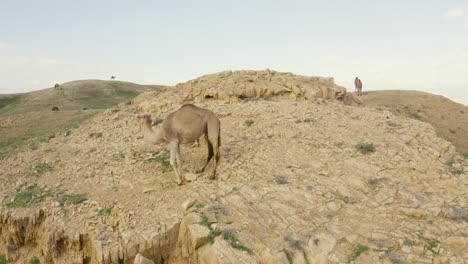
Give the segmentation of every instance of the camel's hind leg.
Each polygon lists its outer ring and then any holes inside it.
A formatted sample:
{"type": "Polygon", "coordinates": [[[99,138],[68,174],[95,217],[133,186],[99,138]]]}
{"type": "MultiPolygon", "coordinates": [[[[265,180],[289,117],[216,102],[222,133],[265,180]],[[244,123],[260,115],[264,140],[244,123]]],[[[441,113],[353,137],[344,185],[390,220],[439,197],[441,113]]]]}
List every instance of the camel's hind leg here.
{"type": "Polygon", "coordinates": [[[213,148],[215,159],[215,163],[213,171],[211,175],[210,174],[210,179],[213,180],[215,179],[217,167],[219,161],[220,155],[219,151],[220,143],[220,136],[219,133],[217,139],[213,140],[213,148]]]}
{"type": "Polygon", "coordinates": [[[208,155],[207,160],[205,164],[201,169],[196,172],[198,173],[203,172],[206,168],[207,166],[214,154],[213,153],[213,146],[208,137],[209,136],[205,134],[205,138],[208,148],[208,155]]]}
{"type": "Polygon", "coordinates": [[[176,175],[177,180],[176,181],[179,186],[182,182],[182,179],[180,171],[181,164],[180,157],[180,150],[179,143],[177,142],[171,142],[169,146],[170,150],[170,163],[176,175]]]}

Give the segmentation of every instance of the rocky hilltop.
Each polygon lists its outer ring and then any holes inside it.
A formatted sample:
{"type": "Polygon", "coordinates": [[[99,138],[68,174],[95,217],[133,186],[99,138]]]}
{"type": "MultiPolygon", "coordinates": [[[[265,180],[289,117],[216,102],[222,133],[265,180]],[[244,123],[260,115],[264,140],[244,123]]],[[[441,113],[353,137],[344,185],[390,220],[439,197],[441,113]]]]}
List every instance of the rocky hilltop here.
{"type": "Polygon", "coordinates": [[[1,165],[0,178],[2,182],[0,216],[0,255],[10,263],[26,263],[33,259],[46,263],[365,263],[463,263],[467,261],[468,211],[467,176],[468,164],[451,143],[437,136],[432,126],[426,123],[393,115],[390,111],[345,105],[346,90],[335,85],[332,80],[265,71],[223,73],[201,77],[183,84],[140,95],[131,102],[121,104],[96,116],[76,129],[51,139],[34,150],[10,157],[1,165]],[[144,144],[137,114],[151,113],[157,123],[185,102],[193,102],[216,113],[221,121],[222,137],[221,157],[216,181],[209,181],[207,173],[193,174],[206,160],[207,149],[202,139],[199,148],[190,144],[182,146],[182,158],[187,182],[180,186],[175,185],[175,177],[168,163],[168,153],[158,146],[144,144]]]}

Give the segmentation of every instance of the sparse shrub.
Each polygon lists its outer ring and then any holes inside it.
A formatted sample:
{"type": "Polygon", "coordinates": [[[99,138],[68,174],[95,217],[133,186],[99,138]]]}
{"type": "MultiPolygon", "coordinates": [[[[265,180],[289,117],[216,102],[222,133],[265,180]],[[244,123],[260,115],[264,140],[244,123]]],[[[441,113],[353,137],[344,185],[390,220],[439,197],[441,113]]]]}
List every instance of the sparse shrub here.
{"type": "Polygon", "coordinates": [[[223,235],[224,240],[225,240],[234,248],[245,252],[252,256],[253,252],[253,251],[245,245],[238,240],[234,233],[230,232],[225,232],[223,235]]]}
{"type": "Polygon", "coordinates": [[[46,172],[51,171],[55,168],[54,167],[53,165],[46,162],[36,163],[32,168],[35,176],[38,177],[45,173],[46,172]]]}
{"type": "Polygon", "coordinates": [[[208,218],[205,213],[202,212],[201,214],[200,212],[201,222],[197,223],[208,228],[210,231],[208,235],[208,239],[211,245],[212,244],[213,244],[215,240],[216,237],[222,234],[222,231],[218,228],[213,228],[211,222],[209,222],[208,218]]]}
{"type": "Polygon", "coordinates": [[[409,246],[414,246],[415,244],[415,242],[405,237],[404,236],[403,243],[404,245],[409,246]]]}
{"type": "Polygon", "coordinates": [[[453,134],[456,134],[456,131],[453,129],[449,129],[449,132],[453,134]]]}
{"type": "Polygon", "coordinates": [[[33,257],[32,259],[31,257],[30,264],[40,264],[40,262],[39,258],[35,257],[33,257]]]}
{"type": "Polygon", "coordinates": [[[343,148],[345,146],[345,142],[341,141],[339,142],[335,142],[334,145],[339,148],[343,148]]]}
{"type": "Polygon", "coordinates": [[[283,237],[284,241],[288,242],[288,243],[290,247],[298,250],[302,250],[303,249],[302,245],[302,241],[299,240],[294,238],[291,234],[288,234],[283,237]]]}
{"type": "Polygon", "coordinates": [[[122,152],[118,152],[120,153],[116,153],[112,155],[113,160],[118,161],[120,161],[124,159],[125,158],[125,154],[122,152]]]}
{"type": "Polygon", "coordinates": [[[7,261],[5,256],[0,256],[0,264],[7,264],[7,261]]]}
{"type": "Polygon", "coordinates": [[[455,157],[451,157],[446,161],[446,165],[449,167],[452,167],[456,162],[457,161],[453,158],[455,157]]]}
{"type": "Polygon", "coordinates": [[[376,149],[373,143],[370,143],[362,142],[356,145],[356,149],[362,154],[366,154],[375,152],[376,150],[376,149]]]}
{"type": "Polygon", "coordinates": [[[73,205],[75,205],[83,202],[87,200],[87,198],[85,195],[81,194],[69,194],[62,192],[61,192],[57,195],[56,200],[58,203],[59,201],[60,206],[73,205]]]}
{"type": "Polygon", "coordinates": [[[254,125],[254,121],[252,120],[245,120],[244,123],[245,126],[250,127],[253,123],[254,125]]]}
{"type": "Polygon", "coordinates": [[[287,179],[283,176],[275,176],[275,182],[280,185],[283,185],[288,183],[287,179]]]}
{"type": "Polygon", "coordinates": [[[376,178],[372,178],[368,180],[368,183],[373,186],[377,186],[380,182],[380,179],[376,178]]]}
{"type": "Polygon", "coordinates": [[[449,167],[449,172],[454,175],[459,175],[464,174],[464,169],[462,167],[458,168],[455,168],[451,167],[450,169],[449,167]]]}
{"type": "Polygon", "coordinates": [[[440,253],[440,249],[439,247],[440,241],[439,241],[436,239],[430,239],[432,240],[427,240],[425,244],[424,245],[424,251],[429,251],[433,253],[435,255],[439,255],[440,253]]]}
{"type": "Polygon", "coordinates": [[[213,244],[215,240],[216,237],[222,234],[222,231],[218,228],[213,228],[215,229],[211,229],[208,235],[208,240],[210,244],[213,244]]]}
{"type": "Polygon", "coordinates": [[[197,209],[201,209],[201,208],[205,207],[205,204],[200,203],[195,206],[197,209]]]}
{"type": "Polygon", "coordinates": [[[354,248],[351,254],[348,258],[348,262],[352,262],[356,260],[358,257],[370,249],[366,246],[358,243],[354,245],[354,248]]]}
{"type": "Polygon", "coordinates": [[[463,154],[464,158],[467,159],[468,159],[468,152],[467,152],[463,154]]]}

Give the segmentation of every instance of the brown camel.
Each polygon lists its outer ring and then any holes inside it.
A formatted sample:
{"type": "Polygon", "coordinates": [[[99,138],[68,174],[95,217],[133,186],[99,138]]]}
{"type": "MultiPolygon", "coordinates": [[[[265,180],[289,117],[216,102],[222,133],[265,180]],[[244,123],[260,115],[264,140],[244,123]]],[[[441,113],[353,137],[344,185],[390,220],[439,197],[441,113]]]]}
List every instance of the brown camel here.
{"type": "Polygon", "coordinates": [[[356,91],[358,96],[362,96],[362,84],[361,80],[357,77],[356,77],[354,82],[355,84],[355,91],[356,91]]]}
{"type": "Polygon", "coordinates": [[[52,111],[59,111],[58,107],[54,106],[53,108],[52,106],[52,111]]]}
{"type": "Polygon", "coordinates": [[[165,143],[169,145],[170,155],[170,163],[176,175],[178,185],[182,183],[183,179],[181,171],[180,143],[193,142],[204,135],[208,148],[208,157],[204,166],[198,172],[203,172],[214,155],[215,163],[213,171],[210,176],[211,180],[215,179],[216,171],[220,155],[219,151],[220,143],[220,121],[213,112],[207,109],[200,108],[191,104],[185,104],[178,110],[168,115],[161,125],[154,130],[151,125],[152,121],[150,115],[143,115],[143,131],[145,139],[154,144],[158,144],[165,143]]]}

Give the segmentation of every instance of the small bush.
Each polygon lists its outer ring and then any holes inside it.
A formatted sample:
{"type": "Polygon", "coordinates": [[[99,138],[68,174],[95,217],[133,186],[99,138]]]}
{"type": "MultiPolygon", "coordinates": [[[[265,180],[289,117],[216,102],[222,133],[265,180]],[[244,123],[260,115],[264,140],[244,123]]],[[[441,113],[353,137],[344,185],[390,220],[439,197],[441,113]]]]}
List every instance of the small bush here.
{"type": "Polygon", "coordinates": [[[375,152],[376,150],[376,149],[373,143],[367,143],[363,142],[356,145],[356,149],[362,154],[366,154],[375,152]]]}
{"type": "Polygon", "coordinates": [[[456,134],[456,131],[453,129],[449,129],[449,132],[453,134],[456,134]]]}
{"type": "Polygon", "coordinates": [[[302,250],[302,241],[297,239],[293,238],[293,236],[289,234],[288,234],[283,237],[284,241],[288,242],[288,243],[290,247],[295,249],[302,250]]]}
{"type": "Polygon", "coordinates": [[[31,257],[30,264],[40,264],[40,262],[39,258],[35,257],[33,257],[32,259],[31,257]]]}
{"type": "Polygon", "coordinates": [[[464,158],[467,159],[468,159],[468,152],[467,152],[463,154],[464,158]]]}
{"type": "Polygon", "coordinates": [[[368,180],[368,183],[373,186],[377,186],[380,182],[380,179],[376,178],[372,178],[368,180]]]}
{"type": "Polygon", "coordinates": [[[287,179],[283,176],[275,176],[275,182],[280,185],[283,185],[288,183],[287,179]]]}
{"type": "Polygon", "coordinates": [[[253,123],[254,125],[254,121],[252,120],[246,120],[245,122],[244,120],[244,125],[248,127],[250,127],[253,123]]]}

